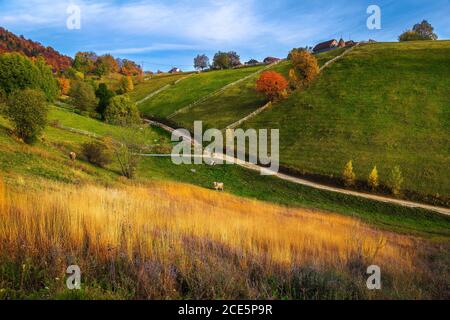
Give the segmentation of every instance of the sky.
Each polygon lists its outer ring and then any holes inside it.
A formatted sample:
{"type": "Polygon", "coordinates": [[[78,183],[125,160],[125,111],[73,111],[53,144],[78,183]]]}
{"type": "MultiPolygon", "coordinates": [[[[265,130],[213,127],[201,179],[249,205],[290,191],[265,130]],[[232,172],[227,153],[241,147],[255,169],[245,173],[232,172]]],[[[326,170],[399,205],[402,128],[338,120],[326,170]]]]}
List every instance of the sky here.
{"type": "Polygon", "coordinates": [[[450,0],[246,0],[158,0],[129,0],[0,0],[0,26],[10,31],[54,48],[62,53],[73,57],[79,51],[93,51],[99,54],[110,53],[117,57],[131,59],[144,66],[146,70],[168,70],[175,66],[187,71],[193,69],[193,58],[198,54],[207,54],[211,59],[217,51],[236,51],[244,62],[252,58],[261,60],[268,56],[285,57],[293,47],[313,46],[320,42],[341,37],[358,41],[372,39],[379,41],[397,41],[398,35],[424,19],[428,20],[434,27],[439,39],[450,39],[450,0]],[[381,29],[368,30],[367,23],[369,16],[366,9],[371,5],[377,5],[381,10],[381,29]],[[75,6],[80,9],[80,29],[67,28],[67,20],[71,21],[73,11],[67,12],[75,6]]]}

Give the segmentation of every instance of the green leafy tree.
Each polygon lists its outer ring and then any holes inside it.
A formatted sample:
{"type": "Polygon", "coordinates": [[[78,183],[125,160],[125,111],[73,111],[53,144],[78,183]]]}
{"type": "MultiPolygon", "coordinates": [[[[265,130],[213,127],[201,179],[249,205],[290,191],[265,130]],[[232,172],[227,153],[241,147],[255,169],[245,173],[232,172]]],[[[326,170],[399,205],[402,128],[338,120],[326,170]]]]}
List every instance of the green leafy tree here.
{"type": "Polygon", "coordinates": [[[116,73],[119,71],[119,67],[117,62],[114,58],[114,57],[108,54],[98,57],[98,58],[95,63],[95,73],[99,76],[108,75],[112,73],[116,73]]]}
{"type": "Polygon", "coordinates": [[[110,91],[105,83],[101,83],[96,91],[96,95],[99,101],[98,106],[96,110],[102,117],[104,120],[104,113],[112,98],[116,96],[115,92],[111,90],[110,91]]]}
{"type": "Polygon", "coordinates": [[[220,52],[220,51],[214,55],[213,64],[214,69],[229,69],[231,66],[231,60],[228,54],[224,52],[220,52]]]}
{"type": "Polygon", "coordinates": [[[343,178],[345,186],[348,187],[354,186],[356,182],[356,176],[353,170],[353,166],[352,161],[349,161],[344,168],[343,174],[343,178]]]}
{"type": "Polygon", "coordinates": [[[93,112],[98,105],[97,101],[93,87],[89,84],[82,81],[74,81],[71,86],[69,93],[69,95],[71,98],[71,103],[77,108],[82,111],[89,112],[93,112]]]}
{"type": "Polygon", "coordinates": [[[104,118],[106,122],[117,125],[125,126],[129,126],[141,123],[141,121],[138,109],[136,104],[126,95],[120,95],[112,98],[109,104],[104,112],[104,118]]]}
{"type": "Polygon", "coordinates": [[[6,112],[8,117],[12,122],[14,127],[14,133],[26,143],[31,143],[35,142],[38,136],[45,127],[47,123],[48,107],[47,102],[44,95],[41,91],[33,89],[24,89],[26,90],[16,91],[9,96],[7,110],[6,112]]]}
{"type": "Polygon", "coordinates": [[[59,96],[60,92],[58,81],[54,76],[52,70],[50,66],[46,64],[45,60],[42,58],[38,58],[35,63],[35,64],[39,71],[39,87],[44,93],[48,101],[53,101],[59,96]]]}
{"type": "Polygon", "coordinates": [[[134,90],[134,86],[133,81],[131,76],[123,76],[120,83],[120,92],[125,93],[123,94],[128,93],[134,90]]]}
{"type": "Polygon", "coordinates": [[[85,74],[92,73],[95,69],[95,64],[97,60],[97,55],[93,52],[78,52],[75,57],[75,59],[73,63],[73,68],[85,74]]]}
{"type": "Polygon", "coordinates": [[[437,40],[438,36],[434,33],[434,29],[428,21],[424,20],[422,22],[414,25],[412,30],[408,30],[399,36],[399,41],[407,41],[428,40],[437,40]]]}
{"type": "Polygon", "coordinates": [[[389,181],[389,186],[393,195],[398,196],[401,194],[401,189],[404,181],[401,170],[399,166],[397,166],[392,169],[391,174],[389,181]]]}

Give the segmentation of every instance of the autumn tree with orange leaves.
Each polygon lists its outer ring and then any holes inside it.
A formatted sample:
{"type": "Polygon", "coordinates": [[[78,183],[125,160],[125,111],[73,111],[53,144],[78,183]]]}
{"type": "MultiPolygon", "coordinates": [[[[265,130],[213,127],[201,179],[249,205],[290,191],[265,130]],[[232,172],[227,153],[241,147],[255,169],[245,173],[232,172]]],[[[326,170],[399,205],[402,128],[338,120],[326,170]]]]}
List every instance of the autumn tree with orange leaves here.
{"type": "Polygon", "coordinates": [[[295,89],[301,89],[307,87],[314,79],[318,75],[320,71],[316,57],[306,50],[302,50],[294,49],[290,54],[290,59],[292,63],[293,68],[290,70],[289,75],[291,86],[295,89]]]}
{"type": "Polygon", "coordinates": [[[256,90],[266,95],[267,98],[272,101],[279,99],[283,97],[287,94],[288,81],[280,74],[274,71],[268,71],[261,74],[260,78],[256,81],[256,90]]]}
{"type": "Polygon", "coordinates": [[[58,77],[58,82],[60,90],[62,95],[68,95],[68,94],[70,90],[70,80],[66,78],[62,77],[60,77],[59,79],[58,77]]]}

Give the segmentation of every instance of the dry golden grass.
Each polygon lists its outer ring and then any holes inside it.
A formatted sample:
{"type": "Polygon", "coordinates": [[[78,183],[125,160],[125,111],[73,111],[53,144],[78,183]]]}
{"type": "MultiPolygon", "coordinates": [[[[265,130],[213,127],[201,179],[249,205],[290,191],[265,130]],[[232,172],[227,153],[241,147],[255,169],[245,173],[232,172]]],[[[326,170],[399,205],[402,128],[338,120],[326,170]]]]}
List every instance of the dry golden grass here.
{"type": "MultiPolygon", "coordinates": [[[[7,192],[0,183],[0,248],[4,259],[18,263],[33,261],[54,276],[60,276],[68,264],[74,263],[80,265],[85,275],[98,281],[105,281],[107,290],[133,290],[128,297],[135,298],[282,298],[299,298],[303,292],[308,298],[351,298],[376,297],[374,293],[365,292],[365,270],[371,264],[379,265],[384,273],[389,275],[389,294],[386,290],[381,296],[394,297],[404,295],[419,298],[423,295],[413,284],[413,275],[422,275],[418,261],[418,240],[376,230],[354,219],[326,213],[286,208],[259,202],[247,200],[186,185],[163,183],[156,183],[151,185],[111,189],[93,186],[73,186],[50,184],[46,190],[29,193],[7,192]],[[329,289],[326,280],[317,280],[317,274],[332,272],[338,284],[329,289]],[[355,284],[350,292],[340,291],[346,282],[355,284]],[[316,280],[309,279],[304,270],[314,274],[316,280]],[[308,295],[309,286],[314,286],[312,293],[308,295]]],[[[39,284],[31,282],[35,289],[39,284]]]]}

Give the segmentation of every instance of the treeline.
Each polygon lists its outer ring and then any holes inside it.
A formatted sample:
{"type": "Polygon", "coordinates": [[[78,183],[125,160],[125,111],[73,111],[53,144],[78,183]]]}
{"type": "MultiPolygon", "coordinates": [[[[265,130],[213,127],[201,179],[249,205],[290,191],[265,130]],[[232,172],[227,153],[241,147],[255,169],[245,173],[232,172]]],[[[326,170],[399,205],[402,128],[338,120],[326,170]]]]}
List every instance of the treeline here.
{"type": "Polygon", "coordinates": [[[72,64],[72,59],[69,57],[61,54],[51,47],[46,47],[39,43],[26,39],[22,36],[18,36],[1,27],[0,28],[0,53],[13,52],[19,52],[31,58],[43,57],[47,64],[51,66],[54,72],[57,72],[68,69],[72,64]]]}

